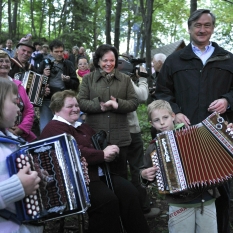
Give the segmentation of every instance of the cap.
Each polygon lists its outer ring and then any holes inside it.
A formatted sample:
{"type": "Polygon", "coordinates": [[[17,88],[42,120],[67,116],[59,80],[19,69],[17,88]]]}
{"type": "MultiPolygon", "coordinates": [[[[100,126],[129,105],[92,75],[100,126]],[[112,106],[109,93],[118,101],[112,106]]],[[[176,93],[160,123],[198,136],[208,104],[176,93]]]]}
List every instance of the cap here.
{"type": "Polygon", "coordinates": [[[35,48],[32,44],[32,42],[30,38],[23,37],[19,42],[16,47],[17,48],[21,45],[26,46],[33,49],[34,52],[35,50],[35,48]]]}

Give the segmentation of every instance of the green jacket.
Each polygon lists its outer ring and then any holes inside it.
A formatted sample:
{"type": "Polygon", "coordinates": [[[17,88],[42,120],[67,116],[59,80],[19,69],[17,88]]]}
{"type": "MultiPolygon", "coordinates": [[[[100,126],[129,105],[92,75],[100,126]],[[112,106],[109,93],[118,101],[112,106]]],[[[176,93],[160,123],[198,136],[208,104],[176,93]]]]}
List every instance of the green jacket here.
{"type": "Polygon", "coordinates": [[[83,77],[83,78],[78,97],[78,101],[80,106],[81,111],[85,112],[87,114],[86,119],[86,123],[90,125],[96,132],[102,130],[106,131],[107,135],[108,143],[117,145],[120,147],[129,145],[131,143],[131,139],[130,134],[127,117],[127,113],[135,111],[138,107],[138,103],[137,96],[132,85],[130,77],[116,70],[115,75],[113,79],[109,84],[106,79],[101,74],[98,68],[96,70],[89,74],[83,77]],[[100,102],[107,102],[111,96],[117,98],[118,104],[118,109],[104,112],[102,111],[100,106],[100,102]]]}

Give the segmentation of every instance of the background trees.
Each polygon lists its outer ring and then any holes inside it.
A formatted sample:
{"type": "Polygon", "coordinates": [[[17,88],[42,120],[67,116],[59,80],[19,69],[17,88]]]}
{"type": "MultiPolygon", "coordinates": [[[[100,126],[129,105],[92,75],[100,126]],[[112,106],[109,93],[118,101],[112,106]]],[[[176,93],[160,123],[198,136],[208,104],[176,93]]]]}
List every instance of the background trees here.
{"type": "Polygon", "coordinates": [[[212,10],[217,17],[217,23],[215,31],[214,39],[227,49],[232,50],[233,1],[219,0],[157,0],[61,0],[0,0],[0,5],[2,10],[0,13],[0,42],[5,44],[6,38],[10,38],[16,43],[24,36],[30,32],[33,36],[33,41],[38,40],[44,42],[48,42],[55,38],[60,38],[65,44],[68,49],[75,45],[84,46],[90,51],[94,51],[99,44],[104,43],[110,43],[115,45],[122,52],[132,53],[136,56],[147,57],[149,62],[150,49],[182,39],[188,42],[189,38],[186,27],[186,22],[191,10],[197,8],[208,8],[212,10]]]}

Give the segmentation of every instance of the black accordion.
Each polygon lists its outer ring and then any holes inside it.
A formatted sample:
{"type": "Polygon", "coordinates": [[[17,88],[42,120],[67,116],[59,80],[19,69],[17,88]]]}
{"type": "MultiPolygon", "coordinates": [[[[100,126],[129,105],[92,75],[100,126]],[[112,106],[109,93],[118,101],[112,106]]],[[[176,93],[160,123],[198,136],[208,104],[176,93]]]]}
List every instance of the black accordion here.
{"type": "Polygon", "coordinates": [[[24,73],[19,73],[14,76],[14,79],[19,80],[22,82],[22,85],[25,89],[30,101],[33,105],[40,106],[42,106],[46,85],[48,82],[48,77],[43,75],[41,75],[32,71],[28,71],[24,73]]]}
{"type": "Polygon", "coordinates": [[[156,150],[151,153],[152,163],[160,168],[156,173],[156,177],[159,193],[165,194],[168,193],[175,193],[188,190],[197,190],[201,188],[209,188],[220,185],[233,177],[233,133],[228,129],[225,120],[217,113],[213,113],[201,123],[188,128],[174,131],[166,131],[158,134],[156,138],[155,137],[156,150]]]}
{"type": "Polygon", "coordinates": [[[34,142],[23,146],[17,151],[7,157],[7,164],[10,176],[17,173],[25,164],[29,162],[31,166],[31,170],[35,170],[43,181],[39,183],[39,188],[36,194],[25,197],[23,200],[16,202],[17,219],[24,223],[33,221],[40,222],[47,221],[79,213],[82,213],[86,211],[90,205],[88,190],[81,163],[79,150],[75,140],[72,136],[65,134],[64,134],[34,142]]]}

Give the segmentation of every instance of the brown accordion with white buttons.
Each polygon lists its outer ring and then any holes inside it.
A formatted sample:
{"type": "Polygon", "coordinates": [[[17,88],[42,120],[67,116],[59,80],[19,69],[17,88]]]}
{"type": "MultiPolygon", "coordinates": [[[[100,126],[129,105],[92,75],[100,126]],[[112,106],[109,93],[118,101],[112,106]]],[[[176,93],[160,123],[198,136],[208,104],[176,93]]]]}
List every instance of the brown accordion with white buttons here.
{"type": "Polygon", "coordinates": [[[156,175],[156,179],[159,192],[163,194],[171,193],[175,193],[188,190],[197,190],[201,188],[209,188],[220,185],[224,182],[232,178],[233,174],[233,132],[227,129],[227,125],[223,118],[216,112],[212,114],[199,124],[183,129],[172,131],[166,131],[158,134],[156,138],[155,137],[156,150],[151,153],[152,163],[160,168],[156,175]]]}
{"type": "Polygon", "coordinates": [[[28,71],[24,73],[17,73],[14,77],[14,79],[19,80],[22,82],[22,85],[25,89],[31,103],[37,106],[42,106],[46,85],[48,81],[48,77],[43,75],[41,75],[32,71],[28,71]]]}
{"type": "Polygon", "coordinates": [[[7,157],[7,164],[10,176],[17,173],[26,163],[30,163],[31,167],[31,170],[37,171],[41,181],[36,194],[25,197],[23,200],[16,202],[17,219],[24,223],[35,221],[40,222],[47,221],[75,214],[85,212],[90,205],[88,189],[88,178],[85,174],[81,163],[79,150],[75,140],[71,135],[63,134],[57,136],[34,142],[23,146],[17,151],[7,157]]]}

